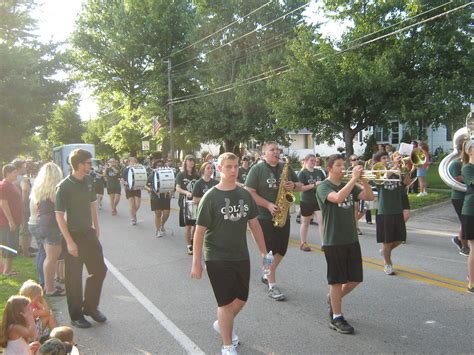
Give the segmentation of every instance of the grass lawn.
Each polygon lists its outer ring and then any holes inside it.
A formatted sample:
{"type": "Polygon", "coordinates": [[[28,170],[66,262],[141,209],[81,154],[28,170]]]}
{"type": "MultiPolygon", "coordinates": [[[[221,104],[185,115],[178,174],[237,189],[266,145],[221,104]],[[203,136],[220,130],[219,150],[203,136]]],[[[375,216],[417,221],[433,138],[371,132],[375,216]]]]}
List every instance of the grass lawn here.
{"type": "Polygon", "coordinates": [[[433,191],[428,188],[428,195],[419,198],[416,194],[408,194],[410,205],[410,209],[413,210],[424,207],[436,204],[450,199],[451,192],[450,190],[442,191],[436,190],[438,191],[433,191]]]}
{"type": "Polygon", "coordinates": [[[429,188],[442,189],[450,189],[441,179],[438,172],[438,168],[439,164],[438,163],[434,163],[432,164],[431,164],[427,172],[427,186],[429,190],[429,188]]]}
{"type": "Polygon", "coordinates": [[[19,274],[15,276],[7,277],[0,275],[0,319],[2,319],[4,307],[6,302],[10,296],[17,294],[23,282],[29,279],[36,279],[36,270],[34,262],[35,260],[34,258],[26,257],[15,257],[13,261],[13,269],[19,272],[19,274]]]}

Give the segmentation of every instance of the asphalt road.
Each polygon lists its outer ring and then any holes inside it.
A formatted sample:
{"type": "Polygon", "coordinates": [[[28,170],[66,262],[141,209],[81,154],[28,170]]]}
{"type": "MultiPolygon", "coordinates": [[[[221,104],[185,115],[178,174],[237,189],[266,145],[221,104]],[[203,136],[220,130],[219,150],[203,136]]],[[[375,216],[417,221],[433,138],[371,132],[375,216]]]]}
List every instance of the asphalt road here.
{"type": "MultiPolygon", "coordinates": [[[[266,286],[259,282],[261,261],[249,235],[252,269],[249,302],[236,320],[235,329],[241,340],[239,354],[384,353],[474,353],[474,296],[466,292],[467,258],[459,254],[449,239],[455,234],[457,223],[453,208],[447,203],[421,211],[416,211],[408,223],[408,242],[394,251],[393,259],[396,276],[388,276],[383,273],[383,263],[375,237],[375,227],[364,222],[359,224],[364,234],[360,238],[364,260],[364,282],[344,300],[343,311],[346,318],[355,328],[355,335],[341,335],[329,328],[326,307],[327,282],[325,257],[319,250],[319,238],[316,226],[310,226],[310,241],[314,247],[314,252],[303,252],[298,249],[299,227],[292,215],[290,248],[279,269],[278,284],[288,299],[284,302],[275,302],[266,296],[266,286]]],[[[216,303],[206,274],[201,280],[190,280],[191,257],[187,255],[182,229],[178,227],[176,205],[176,199],[172,201],[173,211],[166,227],[174,233],[161,238],[154,237],[153,217],[147,195],[138,214],[139,225],[133,227],[129,221],[126,202],[122,198],[118,216],[112,218],[107,200],[99,214],[104,252],[110,268],[104,286],[100,308],[109,318],[105,324],[93,323],[93,328],[85,330],[75,329],[76,339],[82,354],[141,354],[220,353],[221,339],[211,326],[216,317],[216,303]]],[[[65,299],[53,300],[60,323],[69,324],[65,299]]]]}

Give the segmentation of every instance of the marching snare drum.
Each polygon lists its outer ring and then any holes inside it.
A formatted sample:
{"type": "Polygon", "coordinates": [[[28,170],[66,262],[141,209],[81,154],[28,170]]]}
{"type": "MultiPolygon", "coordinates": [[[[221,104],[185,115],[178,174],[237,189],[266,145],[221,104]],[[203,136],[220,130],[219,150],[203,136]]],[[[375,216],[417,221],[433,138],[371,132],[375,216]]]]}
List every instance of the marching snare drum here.
{"type": "Polygon", "coordinates": [[[156,194],[163,193],[173,192],[175,188],[175,176],[173,170],[169,168],[160,168],[155,170],[153,174],[153,187],[156,194]]]}
{"type": "Polygon", "coordinates": [[[198,204],[193,202],[192,200],[186,200],[185,203],[185,219],[188,221],[195,221],[197,217],[197,210],[198,204]]]}
{"type": "Polygon", "coordinates": [[[145,167],[143,166],[132,166],[134,167],[129,167],[127,179],[128,187],[131,190],[139,190],[144,188],[147,182],[147,172],[145,167]]]}

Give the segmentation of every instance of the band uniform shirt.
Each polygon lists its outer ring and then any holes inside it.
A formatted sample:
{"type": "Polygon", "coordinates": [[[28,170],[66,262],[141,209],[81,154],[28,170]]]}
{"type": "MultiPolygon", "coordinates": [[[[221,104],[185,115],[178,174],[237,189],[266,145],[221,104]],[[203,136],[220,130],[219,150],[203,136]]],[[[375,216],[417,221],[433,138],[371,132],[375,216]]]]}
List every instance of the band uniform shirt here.
{"type": "MultiPolygon", "coordinates": [[[[20,190],[13,184],[4,179],[5,180],[0,181],[0,200],[6,200],[8,204],[10,209],[11,215],[16,225],[20,225],[23,220],[22,202],[22,198],[20,190]]],[[[2,208],[0,208],[0,226],[8,226],[9,224],[8,220],[2,208]]]]}
{"type": "Polygon", "coordinates": [[[239,168],[238,178],[237,176],[237,181],[242,184],[245,184],[246,179],[251,168],[245,169],[241,166],[239,168]]]}
{"type": "Polygon", "coordinates": [[[338,192],[347,184],[343,182],[339,185],[334,184],[328,180],[324,180],[318,187],[316,192],[317,200],[322,212],[324,227],[324,232],[323,245],[327,246],[334,245],[344,245],[356,243],[358,240],[354,211],[354,201],[362,190],[359,186],[355,185],[351,192],[342,203],[337,204],[330,202],[327,198],[331,192],[338,192]]]}
{"type": "MultiPolygon", "coordinates": [[[[318,169],[314,169],[312,172],[305,168],[298,173],[298,180],[304,185],[308,185],[325,180],[325,176],[322,170],[318,169]]],[[[313,188],[313,189],[301,192],[301,201],[312,203],[317,202],[315,193],[317,188],[313,188]]]]}
{"type": "Polygon", "coordinates": [[[105,171],[105,173],[107,180],[106,185],[107,183],[107,188],[111,190],[120,190],[121,187],[119,177],[120,179],[120,172],[118,168],[115,168],[115,170],[111,167],[107,167],[105,171]]]}
{"type": "Polygon", "coordinates": [[[93,182],[95,187],[102,187],[104,186],[104,182],[102,174],[102,171],[98,171],[92,170],[90,174],[93,179],[93,182]]]}
{"type": "Polygon", "coordinates": [[[66,213],[67,225],[70,232],[84,232],[90,230],[92,226],[91,205],[96,199],[96,195],[93,186],[93,182],[91,177],[86,175],[82,181],[77,179],[71,174],[59,183],[56,189],[56,211],[66,213]]]}
{"type": "Polygon", "coordinates": [[[258,214],[257,205],[248,191],[241,187],[237,186],[234,190],[228,191],[224,191],[214,187],[209,190],[201,200],[198,208],[196,224],[207,228],[204,238],[204,260],[207,261],[223,260],[228,261],[240,261],[249,259],[246,233],[248,220],[255,218],[258,214]]]}
{"type": "Polygon", "coordinates": [[[210,181],[206,181],[201,177],[194,185],[192,193],[193,197],[197,197],[199,198],[203,197],[205,193],[211,189],[211,188],[219,183],[215,180],[211,178],[210,181]]]}
{"type": "MultiPolygon", "coordinates": [[[[454,177],[457,177],[462,175],[462,163],[460,159],[459,158],[452,161],[448,168],[449,174],[454,177]]],[[[465,196],[465,192],[459,191],[452,188],[451,195],[451,199],[453,200],[458,199],[463,200],[465,196]]]]}
{"type": "Polygon", "coordinates": [[[474,216],[474,190],[473,186],[474,178],[474,164],[469,163],[462,166],[462,175],[465,183],[467,187],[467,190],[465,195],[464,202],[462,210],[462,215],[474,216]]]}
{"type": "MultiPolygon", "coordinates": [[[[264,161],[263,163],[254,164],[250,170],[246,180],[245,185],[256,190],[257,194],[268,201],[275,203],[277,198],[280,181],[280,177],[284,167],[284,163],[279,162],[277,166],[272,167],[264,161]]],[[[258,217],[260,219],[273,219],[271,214],[266,207],[257,206],[259,212],[258,217]]],[[[288,180],[297,183],[299,182],[296,174],[290,165],[288,172],[288,180]]]]}
{"type": "MultiPolygon", "coordinates": [[[[386,181],[381,185],[377,185],[378,191],[378,210],[377,214],[384,215],[392,215],[404,213],[403,212],[402,195],[405,194],[405,190],[404,186],[402,182],[396,181],[386,181]]],[[[392,175],[391,179],[392,178],[396,179],[399,175],[392,175]]]]}
{"type": "MultiPolygon", "coordinates": [[[[192,175],[188,175],[187,173],[181,171],[177,174],[176,179],[176,185],[179,185],[182,189],[192,193],[193,191],[194,186],[197,180],[199,180],[199,176],[196,174],[192,175]]],[[[184,195],[180,193],[179,196],[178,202],[181,207],[183,204],[183,200],[185,199],[185,195],[184,195]]]]}

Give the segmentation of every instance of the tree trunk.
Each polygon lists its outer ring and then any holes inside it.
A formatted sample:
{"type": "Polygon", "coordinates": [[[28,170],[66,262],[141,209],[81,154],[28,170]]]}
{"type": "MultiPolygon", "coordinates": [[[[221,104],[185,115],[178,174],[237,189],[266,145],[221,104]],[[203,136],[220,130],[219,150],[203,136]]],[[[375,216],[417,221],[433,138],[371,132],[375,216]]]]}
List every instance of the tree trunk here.
{"type": "Polygon", "coordinates": [[[345,149],[346,157],[347,159],[350,155],[354,154],[353,141],[355,134],[354,130],[350,128],[350,126],[349,125],[344,127],[343,132],[343,137],[345,145],[345,149]]]}
{"type": "Polygon", "coordinates": [[[235,143],[234,141],[225,139],[224,142],[224,148],[226,152],[232,152],[234,151],[235,143]]]}

